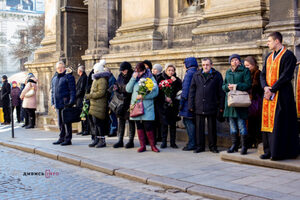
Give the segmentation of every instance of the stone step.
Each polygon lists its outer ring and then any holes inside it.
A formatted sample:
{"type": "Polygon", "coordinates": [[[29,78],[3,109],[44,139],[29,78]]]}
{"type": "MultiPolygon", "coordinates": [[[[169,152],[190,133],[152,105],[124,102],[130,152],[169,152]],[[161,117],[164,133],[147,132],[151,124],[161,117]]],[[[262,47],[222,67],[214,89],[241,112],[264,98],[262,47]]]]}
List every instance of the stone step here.
{"type": "MultiPolygon", "coordinates": [[[[58,125],[44,124],[44,130],[47,131],[60,132],[58,125]]],[[[78,133],[78,129],[76,129],[72,128],[72,133],[78,133]]]]}
{"type": "MultiPolygon", "coordinates": [[[[225,147],[227,148],[231,146],[231,140],[229,134],[223,133],[217,133],[217,146],[220,147],[225,147]]],[[[186,131],[186,129],[177,128],[177,138],[175,138],[179,141],[183,141],[187,142],[188,140],[188,135],[186,131]]],[[[208,139],[206,134],[206,147],[208,144],[208,139]]]]}
{"type": "Polygon", "coordinates": [[[259,154],[257,149],[249,149],[247,155],[240,155],[240,152],[234,153],[230,153],[230,154],[225,151],[224,151],[220,153],[220,157],[222,160],[236,162],[244,164],[248,164],[258,166],[280,169],[284,170],[300,172],[300,156],[296,159],[291,159],[279,161],[274,161],[267,159],[268,160],[263,160],[259,158],[259,154]]]}
{"type": "Polygon", "coordinates": [[[44,130],[47,131],[60,132],[60,131],[57,125],[54,125],[44,124],[44,130]]]}
{"type": "Polygon", "coordinates": [[[258,155],[260,155],[264,154],[263,145],[261,142],[258,146],[257,151],[258,155]]]}

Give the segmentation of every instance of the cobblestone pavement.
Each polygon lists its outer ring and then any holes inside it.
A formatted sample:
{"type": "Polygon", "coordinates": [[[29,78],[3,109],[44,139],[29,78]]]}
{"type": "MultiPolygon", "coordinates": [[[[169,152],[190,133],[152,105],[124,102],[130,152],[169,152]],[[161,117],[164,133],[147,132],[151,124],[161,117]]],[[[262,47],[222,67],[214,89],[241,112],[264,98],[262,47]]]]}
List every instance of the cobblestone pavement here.
{"type": "Polygon", "coordinates": [[[124,179],[85,169],[35,155],[4,147],[1,146],[0,153],[1,160],[0,171],[0,199],[3,200],[7,199],[11,200],[28,199],[32,200],[36,199],[40,200],[45,199],[64,199],[62,200],[70,199],[74,200],[81,199],[99,199],[104,200],[108,199],[115,200],[131,199],[136,200],[140,199],[145,200],[149,199],[153,200],[172,199],[184,200],[185,199],[194,200],[198,199],[205,200],[203,198],[174,190],[165,190],[161,188],[147,185],[130,181],[124,179]],[[34,176],[31,172],[36,173],[34,176]],[[51,174],[46,170],[50,170],[51,174]]]}
{"type": "MultiPolygon", "coordinates": [[[[117,141],[117,137],[107,138],[107,147],[99,149],[93,148],[89,148],[88,145],[91,141],[90,136],[80,136],[73,134],[72,145],[68,146],[52,145],[52,142],[56,141],[58,137],[58,133],[36,129],[27,130],[20,128],[15,128],[15,138],[11,140],[11,135],[10,128],[6,126],[0,126],[0,139],[29,145],[37,147],[42,147],[56,151],[68,153],[92,160],[99,161],[123,168],[130,169],[161,176],[210,187],[252,195],[270,199],[285,200],[293,200],[300,199],[300,173],[291,171],[268,168],[243,164],[222,161],[219,155],[207,151],[202,153],[197,154],[190,152],[186,152],[181,150],[184,144],[178,142],[179,149],[165,148],[167,149],[161,149],[161,153],[157,153],[151,152],[149,146],[147,146],[147,151],[143,153],[137,153],[138,141],[136,137],[135,142],[135,148],[131,149],[120,148],[116,149],[111,146],[117,141]]],[[[127,137],[123,142],[127,143],[127,137]]]]}

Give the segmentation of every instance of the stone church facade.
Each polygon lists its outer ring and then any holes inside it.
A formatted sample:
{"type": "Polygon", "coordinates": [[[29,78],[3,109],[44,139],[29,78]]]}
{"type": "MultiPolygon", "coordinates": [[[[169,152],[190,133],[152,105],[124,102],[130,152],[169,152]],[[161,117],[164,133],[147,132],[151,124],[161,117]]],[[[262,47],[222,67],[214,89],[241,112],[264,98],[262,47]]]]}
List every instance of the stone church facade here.
{"type": "Polygon", "coordinates": [[[46,22],[45,31],[45,37],[42,43],[42,47],[35,52],[35,58],[33,62],[26,65],[28,70],[36,74],[39,79],[39,103],[38,112],[46,115],[51,114],[49,92],[50,94],[50,82],[55,70],[55,63],[59,60],[64,60],[68,66],[76,69],[78,63],[85,64],[89,71],[94,64],[101,59],[106,59],[107,65],[114,73],[118,73],[118,67],[121,62],[126,61],[131,62],[133,66],[138,62],[148,59],[154,64],[159,63],[163,65],[168,62],[174,63],[177,67],[179,76],[183,77],[183,59],[192,55],[199,59],[206,57],[212,58],[215,68],[223,73],[229,67],[228,58],[232,53],[237,53],[244,57],[251,55],[256,57],[261,67],[264,57],[268,52],[266,41],[268,33],[275,31],[283,32],[284,44],[294,52],[300,58],[299,19],[300,1],[294,0],[245,0],[241,1],[231,0],[83,0],[46,0],[45,7],[46,22]]]}

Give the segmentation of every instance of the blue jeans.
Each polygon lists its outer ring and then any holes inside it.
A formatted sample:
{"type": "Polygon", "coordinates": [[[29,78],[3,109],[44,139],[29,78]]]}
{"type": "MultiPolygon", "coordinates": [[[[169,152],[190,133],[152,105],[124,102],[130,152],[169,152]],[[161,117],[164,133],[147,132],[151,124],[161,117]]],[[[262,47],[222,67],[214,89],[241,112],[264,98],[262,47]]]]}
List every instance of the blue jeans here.
{"type": "Polygon", "coordinates": [[[229,118],[230,130],[230,134],[233,135],[238,134],[238,130],[240,134],[241,135],[247,135],[248,133],[246,124],[246,120],[239,118],[229,118]]]}
{"type": "Polygon", "coordinates": [[[110,134],[116,133],[117,131],[118,125],[118,121],[116,116],[115,113],[111,112],[109,116],[110,118],[110,134]]]}
{"type": "Polygon", "coordinates": [[[194,148],[195,146],[195,125],[193,119],[188,118],[184,117],[183,118],[183,122],[186,128],[187,132],[189,138],[187,146],[189,148],[194,148]]]}

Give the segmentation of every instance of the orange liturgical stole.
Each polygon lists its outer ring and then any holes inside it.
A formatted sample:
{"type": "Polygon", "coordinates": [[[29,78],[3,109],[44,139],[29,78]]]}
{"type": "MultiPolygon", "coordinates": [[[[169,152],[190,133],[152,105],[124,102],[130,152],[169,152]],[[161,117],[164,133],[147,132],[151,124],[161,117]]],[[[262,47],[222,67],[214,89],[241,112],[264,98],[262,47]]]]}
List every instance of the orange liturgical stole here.
{"type": "Polygon", "coordinates": [[[298,69],[297,77],[296,90],[296,101],[297,113],[297,117],[300,118],[300,68],[299,70],[300,66],[299,64],[298,69]]]}
{"type": "MultiPolygon", "coordinates": [[[[276,106],[277,108],[278,95],[279,91],[277,91],[274,96],[273,100],[268,100],[264,98],[263,100],[262,117],[262,125],[261,130],[264,132],[273,132],[275,118],[276,106]]],[[[272,87],[276,82],[279,78],[280,61],[287,49],[286,50],[285,46],[273,60],[274,52],[268,57],[266,64],[266,81],[268,85],[268,86],[272,87]]]]}

